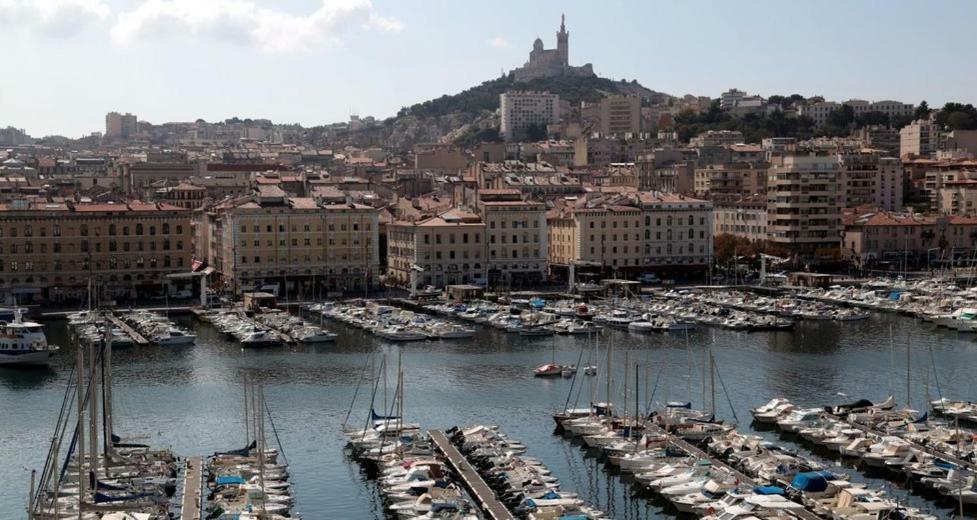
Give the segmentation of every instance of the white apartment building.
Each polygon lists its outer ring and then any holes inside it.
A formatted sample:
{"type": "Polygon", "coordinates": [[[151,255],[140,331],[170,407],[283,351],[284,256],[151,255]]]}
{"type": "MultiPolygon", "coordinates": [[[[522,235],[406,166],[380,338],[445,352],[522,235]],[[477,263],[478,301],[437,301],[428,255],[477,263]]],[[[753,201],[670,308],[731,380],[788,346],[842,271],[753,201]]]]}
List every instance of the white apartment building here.
{"type": "Polygon", "coordinates": [[[513,91],[500,94],[501,127],[500,131],[506,141],[517,140],[522,137],[526,130],[533,125],[545,127],[559,122],[559,96],[547,92],[513,91]]]}
{"type": "Polygon", "coordinates": [[[887,115],[891,120],[898,117],[911,116],[915,109],[914,105],[891,100],[871,102],[865,100],[851,99],[840,103],[828,101],[813,103],[799,107],[798,115],[806,116],[812,119],[817,127],[821,127],[825,125],[831,112],[842,107],[843,104],[851,107],[856,117],[871,112],[879,112],[887,115]]]}
{"type": "Polygon", "coordinates": [[[811,259],[837,258],[840,254],[840,242],[842,229],[840,205],[840,164],[838,158],[832,155],[802,155],[772,156],[767,181],[768,240],[789,250],[800,257],[811,259]]]}

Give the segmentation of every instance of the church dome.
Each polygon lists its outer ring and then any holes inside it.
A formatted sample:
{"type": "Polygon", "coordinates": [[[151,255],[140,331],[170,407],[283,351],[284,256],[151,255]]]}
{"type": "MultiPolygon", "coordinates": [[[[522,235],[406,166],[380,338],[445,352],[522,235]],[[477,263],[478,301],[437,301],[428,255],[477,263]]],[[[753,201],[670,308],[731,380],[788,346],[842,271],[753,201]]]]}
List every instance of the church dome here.
{"type": "Polygon", "coordinates": [[[533,47],[534,50],[539,50],[539,51],[543,50],[543,43],[541,39],[538,36],[534,42],[533,47]]]}

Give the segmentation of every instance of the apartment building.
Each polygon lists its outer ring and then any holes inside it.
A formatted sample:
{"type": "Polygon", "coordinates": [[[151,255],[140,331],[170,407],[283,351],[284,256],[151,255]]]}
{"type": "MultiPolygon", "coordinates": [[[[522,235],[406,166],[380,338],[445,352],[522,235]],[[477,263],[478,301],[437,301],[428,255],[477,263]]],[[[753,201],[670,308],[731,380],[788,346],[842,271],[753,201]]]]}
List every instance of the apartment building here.
{"type": "Polygon", "coordinates": [[[628,134],[638,134],[641,130],[641,108],[640,99],[635,96],[616,95],[603,98],[599,103],[600,123],[601,134],[605,136],[624,136],[628,134]]]}
{"type": "Polygon", "coordinates": [[[360,291],[377,285],[379,278],[379,210],[362,204],[327,202],[313,198],[290,197],[276,187],[265,187],[254,195],[225,201],[209,209],[205,219],[207,244],[204,251],[209,264],[217,270],[224,290],[236,294],[270,285],[297,295],[313,296],[323,292],[360,291]]]}
{"type": "Polygon", "coordinates": [[[520,191],[511,189],[497,189],[495,190],[480,190],[477,194],[476,208],[486,228],[488,255],[487,281],[490,285],[505,284],[538,283],[544,279],[547,269],[547,235],[546,207],[544,203],[522,199],[520,191]]]}
{"type": "Polygon", "coordinates": [[[864,100],[853,99],[843,102],[822,101],[799,106],[798,114],[812,119],[817,127],[822,127],[826,124],[830,114],[846,105],[852,108],[853,114],[857,117],[867,113],[874,112],[885,114],[890,120],[905,117],[911,116],[915,109],[914,105],[890,100],[871,102],[864,100]]]}
{"type": "Polygon", "coordinates": [[[121,114],[117,112],[109,112],[105,118],[105,137],[109,139],[116,139],[118,138],[125,139],[136,135],[138,129],[137,124],[137,116],[130,113],[121,114]]]}
{"type": "Polygon", "coordinates": [[[752,241],[767,241],[767,203],[765,195],[746,198],[738,200],[715,203],[713,210],[713,232],[714,236],[726,234],[748,239],[752,241]]]}
{"type": "Polygon", "coordinates": [[[768,240],[802,258],[816,260],[829,260],[838,258],[842,227],[840,205],[839,162],[835,155],[806,154],[789,155],[772,158],[767,180],[768,240]]]}
{"type": "Polygon", "coordinates": [[[506,141],[521,140],[531,126],[544,129],[551,124],[559,123],[559,95],[543,92],[521,91],[512,91],[500,94],[500,107],[501,119],[500,132],[506,141]]]}
{"type": "Polygon", "coordinates": [[[920,157],[931,157],[940,147],[941,132],[939,126],[934,121],[921,119],[912,122],[900,129],[899,143],[899,153],[901,157],[913,156],[920,157]]]}
{"type": "Polygon", "coordinates": [[[694,192],[697,197],[701,197],[716,201],[737,200],[741,198],[766,191],[767,167],[759,167],[754,164],[745,162],[733,162],[730,163],[713,164],[694,169],[694,192]]]}
{"type": "Polygon", "coordinates": [[[706,270],[711,261],[713,244],[713,227],[712,206],[710,202],[668,193],[647,192],[610,197],[573,199],[551,211],[548,218],[549,234],[549,258],[553,272],[566,270],[572,265],[600,266],[610,276],[627,276],[645,272],[680,273],[700,272],[706,270]]]}
{"type": "Polygon", "coordinates": [[[932,267],[939,263],[960,262],[969,264],[974,255],[975,247],[974,238],[977,234],[977,217],[965,215],[938,216],[871,210],[860,212],[851,212],[844,216],[844,228],[843,244],[845,257],[857,263],[885,261],[898,265],[920,268],[932,267]]]}
{"type": "Polygon", "coordinates": [[[415,221],[397,221],[387,225],[388,252],[388,283],[409,287],[416,282],[418,288],[428,285],[440,288],[450,284],[486,283],[488,251],[485,239],[487,229],[478,214],[459,208],[454,208],[438,215],[415,221]]]}
{"type": "Polygon", "coordinates": [[[19,200],[0,206],[0,300],[8,302],[61,302],[85,300],[90,280],[99,297],[106,299],[136,299],[160,294],[168,274],[190,271],[193,242],[190,211],[170,205],[138,202],[88,204],[19,200]]]}
{"type": "Polygon", "coordinates": [[[936,210],[943,215],[977,216],[977,179],[960,179],[962,180],[949,181],[945,182],[937,192],[936,202],[937,204],[936,210]]]}

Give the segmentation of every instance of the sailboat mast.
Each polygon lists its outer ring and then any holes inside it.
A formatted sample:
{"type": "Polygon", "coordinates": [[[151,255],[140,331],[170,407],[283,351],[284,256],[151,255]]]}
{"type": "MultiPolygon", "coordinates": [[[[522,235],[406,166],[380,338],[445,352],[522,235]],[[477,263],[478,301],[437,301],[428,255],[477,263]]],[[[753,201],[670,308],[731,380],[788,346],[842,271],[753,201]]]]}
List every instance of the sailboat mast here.
{"type": "Polygon", "coordinates": [[[710,364],[710,377],[711,399],[711,412],[714,416],[716,412],[716,406],[715,402],[716,398],[715,375],[715,360],[711,351],[711,349],[708,353],[710,364]]]}
{"type": "MultiPolygon", "coordinates": [[[[701,373],[701,378],[702,397],[701,406],[705,407],[707,400],[707,393],[706,376],[706,372],[708,364],[708,351],[703,350],[703,361],[701,373]]],[[[691,401],[691,396],[689,396],[689,397],[691,401]]]]}
{"type": "Polygon", "coordinates": [[[76,364],[77,362],[76,375],[77,413],[77,422],[76,426],[77,440],[76,462],[77,466],[79,490],[78,498],[79,504],[79,520],[82,519],[81,504],[85,497],[87,486],[84,469],[85,431],[84,414],[85,416],[84,397],[84,353],[80,344],[76,351],[76,364]]]}
{"type": "MultiPolygon", "coordinates": [[[[265,491],[264,470],[265,446],[264,423],[264,413],[262,412],[260,416],[261,418],[257,425],[259,433],[258,452],[259,476],[259,482],[261,489],[261,509],[262,517],[267,516],[266,505],[267,492],[265,491]]],[[[260,384],[257,386],[258,400],[257,405],[254,411],[255,416],[258,416],[259,410],[265,410],[263,388],[260,384]]]]}
{"type": "Polygon", "coordinates": [[[404,380],[403,382],[404,373],[402,367],[402,351],[398,351],[398,379],[399,393],[400,395],[398,403],[399,408],[397,416],[398,416],[398,436],[403,430],[404,390],[404,380]]]}
{"type": "Polygon", "coordinates": [[[89,411],[89,415],[88,419],[89,427],[89,471],[94,474],[98,465],[97,430],[97,419],[98,415],[97,404],[97,388],[95,384],[96,380],[97,370],[95,351],[95,340],[88,343],[89,371],[88,397],[89,411]]]}
{"type": "Polygon", "coordinates": [[[624,378],[623,397],[622,414],[625,426],[627,423],[627,416],[629,412],[628,403],[629,371],[630,366],[629,363],[629,352],[625,351],[624,372],[624,378]]]}
{"type": "Polygon", "coordinates": [[[911,407],[911,334],[907,334],[907,339],[906,356],[907,354],[906,377],[907,384],[906,391],[907,392],[906,407],[907,409],[911,407]]]}
{"type": "Polygon", "coordinates": [[[639,408],[640,396],[639,369],[639,364],[636,362],[634,366],[635,371],[634,375],[635,383],[635,395],[634,404],[635,412],[634,417],[635,425],[638,425],[638,420],[640,416],[639,408]]]}
{"type": "Polygon", "coordinates": [[[246,448],[250,446],[251,438],[250,432],[251,433],[249,413],[250,404],[249,400],[248,383],[247,373],[242,376],[243,380],[244,400],[244,417],[246,441],[244,445],[246,448]]]}
{"type": "Polygon", "coordinates": [[[890,372],[891,374],[889,380],[890,391],[890,395],[895,396],[894,382],[896,377],[895,368],[894,340],[892,323],[889,324],[890,342],[890,372]]]}
{"type": "Polygon", "coordinates": [[[608,348],[607,357],[606,392],[606,396],[608,411],[609,415],[613,415],[610,413],[611,401],[612,375],[612,355],[613,345],[608,341],[607,350],[608,348]]]}
{"type": "Polygon", "coordinates": [[[107,476],[110,464],[109,454],[112,447],[112,437],[111,414],[112,410],[111,397],[111,365],[112,335],[111,328],[107,327],[102,356],[101,372],[102,380],[102,408],[103,444],[104,468],[107,476]]]}

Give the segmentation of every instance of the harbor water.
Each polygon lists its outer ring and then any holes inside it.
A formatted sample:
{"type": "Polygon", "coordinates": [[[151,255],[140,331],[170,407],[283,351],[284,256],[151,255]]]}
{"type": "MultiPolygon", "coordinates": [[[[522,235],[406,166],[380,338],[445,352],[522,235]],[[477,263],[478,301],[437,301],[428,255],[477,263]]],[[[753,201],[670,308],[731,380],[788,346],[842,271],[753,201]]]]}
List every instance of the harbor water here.
{"type": "MultiPolygon", "coordinates": [[[[572,380],[533,378],[532,368],[549,361],[574,365],[589,340],[584,336],[523,337],[480,326],[474,339],[393,344],[363,331],[327,320],[326,325],[339,335],[334,343],[317,346],[291,346],[245,351],[206,324],[195,323],[189,317],[181,320],[198,334],[196,345],[184,347],[132,347],[114,350],[114,420],[118,434],[190,457],[240,447],[245,443],[242,379],[247,375],[262,384],[291,471],[297,512],[307,519],[383,519],[382,505],[374,487],[345,453],[341,427],[369,354],[386,354],[392,366],[401,354],[405,377],[404,419],[431,429],[478,423],[499,425],[508,435],[527,444],[527,455],[541,459],[561,480],[562,487],[618,519],[672,518],[669,509],[570,440],[553,434],[552,412],[564,408],[572,380]]],[[[911,407],[924,408],[926,397],[977,400],[977,335],[967,335],[895,314],[874,314],[867,320],[849,322],[803,321],[790,331],[748,333],[703,326],[687,333],[638,335],[620,331],[606,332],[602,344],[613,344],[615,402],[621,406],[625,353],[632,363],[630,409],[634,408],[634,363],[638,363],[641,400],[653,393],[655,402],[692,400],[695,407],[707,408],[712,392],[703,392],[703,362],[710,348],[717,365],[716,414],[730,422],[738,419],[741,431],[754,434],[749,409],[778,396],[809,406],[853,401],[860,398],[882,400],[892,392],[901,406],[909,396],[911,407]]],[[[74,357],[63,322],[50,322],[47,328],[49,341],[64,346],[48,370],[0,368],[0,519],[24,518],[31,468],[42,467],[74,357]]],[[[885,487],[894,497],[945,518],[952,514],[952,505],[928,500],[879,477],[847,466],[852,478],[885,487]]],[[[354,425],[365,424],[371,387],[363,387],[349,420],[354,425]]],[[[759,432],[812,457],[828,460],[773,432],[759,432]]],[[[585,406],[591,392],[585,377],[585,386],[577,406],[585,406]]],[[[602,401],[606,390],[602,377],[593,392],[602,401]]],[[[392,399],[396,371],[391,369],[387,400],[392,399]]]]}

